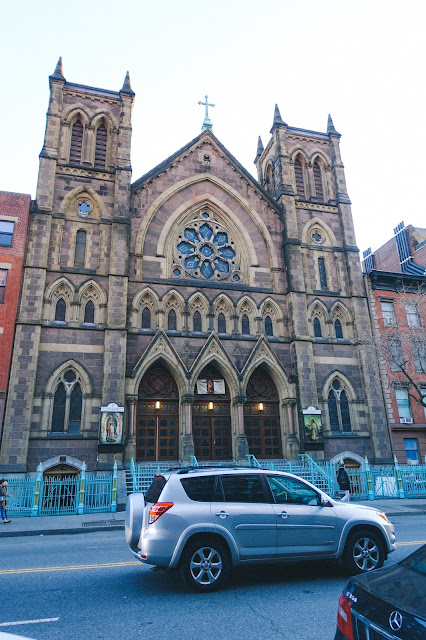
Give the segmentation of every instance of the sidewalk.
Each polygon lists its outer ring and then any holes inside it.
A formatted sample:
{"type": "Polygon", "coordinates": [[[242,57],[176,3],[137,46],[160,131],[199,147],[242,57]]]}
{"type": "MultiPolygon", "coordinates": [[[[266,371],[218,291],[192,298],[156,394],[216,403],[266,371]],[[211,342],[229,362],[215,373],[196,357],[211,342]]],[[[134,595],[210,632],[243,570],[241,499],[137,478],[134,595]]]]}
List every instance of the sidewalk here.
{"type": "MultiPolygon", "coordinates": [[[[66,515],[31,517],[27,516],[11,517],[11,523],[5,525],[0,522],[0,538],[7,537],[71,534],[111,530],[124,530],[125,515],[124,511],[113,513],[98,513],[78,515],[66,515]]],[[[353,504],[363,504],[385,512],[391,520],[395,516],[426,515],[426,498],[409,499],[386,499],[371,501],[358,501],[353,504]]]]}

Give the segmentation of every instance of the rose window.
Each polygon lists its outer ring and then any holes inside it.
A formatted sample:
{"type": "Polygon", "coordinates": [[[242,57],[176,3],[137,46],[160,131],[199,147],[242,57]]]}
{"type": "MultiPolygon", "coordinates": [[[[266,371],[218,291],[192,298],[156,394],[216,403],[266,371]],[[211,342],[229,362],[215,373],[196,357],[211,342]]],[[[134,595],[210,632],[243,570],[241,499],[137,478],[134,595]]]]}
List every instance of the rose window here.
{"type": "Polygon", "coordinates": [[[196,219],[187,224],[179,236],[176,248],[177,252],[177,259],[173,267],[172,272],[175,277],[182,277],[187,276],[208,279],[222,279],[229,278],[235,282],[239,282],[241,278],[237,265],[237,256],[234,244],[230,239],[228,232],[222,224],[211,218],[210,213],[204,212],[200,219],[196,219]]]}

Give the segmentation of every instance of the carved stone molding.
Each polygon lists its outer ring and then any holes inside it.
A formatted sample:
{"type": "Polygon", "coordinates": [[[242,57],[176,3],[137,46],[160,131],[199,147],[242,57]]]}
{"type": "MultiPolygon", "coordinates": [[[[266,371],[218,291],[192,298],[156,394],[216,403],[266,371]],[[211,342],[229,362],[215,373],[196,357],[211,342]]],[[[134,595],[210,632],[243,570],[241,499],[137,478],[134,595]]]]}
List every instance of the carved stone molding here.
{"type": "Polygon", "coordinates": [[[296,201],[296,208],[307,209],[308,209],[327,212],[334,213],[338,213],[338,208],[333,206],[321,205],[321,204],[296,201]]]}
{"type": "Polygon", "coordinates": [[[76,168],[60,166],[58,164],[56,171],[57,174],[64,175],[70,175],[84,177],[106,180],[107,181],[114,181],[114,176],[110,174],[96,171],[87,171],[81,168],[76,168]]]}

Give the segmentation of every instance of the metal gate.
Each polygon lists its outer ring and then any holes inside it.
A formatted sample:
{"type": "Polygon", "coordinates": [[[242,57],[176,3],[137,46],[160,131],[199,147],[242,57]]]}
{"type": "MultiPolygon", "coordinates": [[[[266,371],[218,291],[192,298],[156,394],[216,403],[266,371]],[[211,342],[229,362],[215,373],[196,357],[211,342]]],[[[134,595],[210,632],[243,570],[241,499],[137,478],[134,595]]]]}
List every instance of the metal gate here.
{"type": "Polygon", "coordinates": [[[41,499],[39,513],[41,515],[77,514],[79,481],[78,476],[68,476],[64,477],[52,476],[44,479],[42,485],[41,499]]]}

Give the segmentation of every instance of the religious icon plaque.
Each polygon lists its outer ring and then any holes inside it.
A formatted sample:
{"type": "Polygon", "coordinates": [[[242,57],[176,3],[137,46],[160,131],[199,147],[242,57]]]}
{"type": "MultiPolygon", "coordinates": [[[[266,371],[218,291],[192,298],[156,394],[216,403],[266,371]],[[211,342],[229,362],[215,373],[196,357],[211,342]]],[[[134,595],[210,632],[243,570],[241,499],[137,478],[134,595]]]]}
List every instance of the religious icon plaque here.
{"type": "Polygon", "coordinates": [[[123,425],[124,407],[120,407],[115,403],[110,403],[106,406],[101,408],[100,417],[100,421],[99,444],[104,445],[115,445],[123,443],[123,425]]]}

